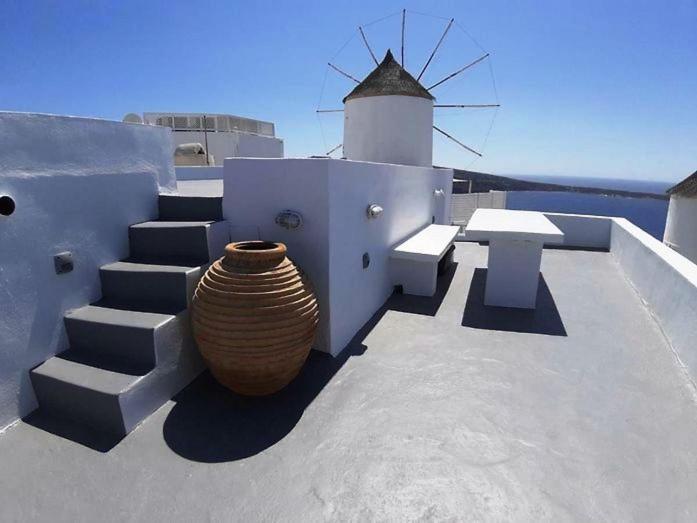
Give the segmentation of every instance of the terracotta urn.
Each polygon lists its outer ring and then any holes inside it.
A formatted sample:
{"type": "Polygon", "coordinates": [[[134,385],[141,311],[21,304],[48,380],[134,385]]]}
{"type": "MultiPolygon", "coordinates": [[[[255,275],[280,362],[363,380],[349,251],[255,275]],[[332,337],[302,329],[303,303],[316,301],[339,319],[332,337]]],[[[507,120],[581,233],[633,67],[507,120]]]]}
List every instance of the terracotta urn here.
{"type": "Polygon", "coordinates": [[[293,380],[301,370],[313,342],[318,322],[318,306],[309,280],[286,256],[285,244],[260,241],[229,243],[225,249],[225,256],[212,264],[199,282],[192,302],[192,318],[194,335],[201,353],[213,376],[223,385],[237,393],[256,396],[271,394],[281,389],[293,380]]]}

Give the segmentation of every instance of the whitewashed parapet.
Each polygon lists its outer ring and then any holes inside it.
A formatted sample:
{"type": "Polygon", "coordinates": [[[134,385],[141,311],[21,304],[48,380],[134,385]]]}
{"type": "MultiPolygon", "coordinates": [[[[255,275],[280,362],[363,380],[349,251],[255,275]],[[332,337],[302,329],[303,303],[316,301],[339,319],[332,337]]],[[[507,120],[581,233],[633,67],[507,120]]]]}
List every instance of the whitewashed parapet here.
{"type": "Polygon", "coordinates": [[[687,369],[693,380],[697,381],[697,265],[660,242],[644,231],[624,218],[614,218],[612,222],[611,241],[611,250],[627,277],[658,322],[669,342],[687,369]]]}

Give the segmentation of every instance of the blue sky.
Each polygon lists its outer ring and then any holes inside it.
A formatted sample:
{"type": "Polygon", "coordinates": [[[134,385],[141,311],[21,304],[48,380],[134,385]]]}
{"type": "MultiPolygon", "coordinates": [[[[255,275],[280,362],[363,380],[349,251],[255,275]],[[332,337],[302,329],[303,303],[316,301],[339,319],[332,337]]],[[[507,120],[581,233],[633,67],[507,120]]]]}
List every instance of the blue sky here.
{"type": "MultiPolygon", "coordinates": [[[[629,178],[647,180],[679,180],[697,168],[697,0],[655,1],[590,0],[578,1],[424,1],[392,2],[373,0],[290,2],[275,1],[165,2],[124,0],[103,2],[5,0],[0,21],[0,109],[57,113],[119,119],[127,112],[162,111],[225,112],[275,121],[289,157],[323,153],[341,140],[341,115],[315,116],[321,95],[323,108],[341,108],[341,98],[354,84],[327,69],[329,59],[358,76],[368,73],[373,62],[357,36],[356,27],[395,14],[365,28],[370,42],[381,57],[389,45],[399,54],[399,10],[407,8],[406,66],[417,74],[450,17],[457,21],[423,79],[428,84],[483,54],[480,47],[491,53],[491,70],[485,62],[433,91],[440,103],[490,103],[498,97],[501,104],[482,157],[475,162],[473,157],[440,137],[434,137],[437,164],[503,174],[540,174],[629,178]],[[460,28],[464,28],[478,43],[472,42],[460,28]]],[[[436,113],[436,123],[476,149],[483,146],[492,115],[491,110],[442,110],[436,113]]]]}

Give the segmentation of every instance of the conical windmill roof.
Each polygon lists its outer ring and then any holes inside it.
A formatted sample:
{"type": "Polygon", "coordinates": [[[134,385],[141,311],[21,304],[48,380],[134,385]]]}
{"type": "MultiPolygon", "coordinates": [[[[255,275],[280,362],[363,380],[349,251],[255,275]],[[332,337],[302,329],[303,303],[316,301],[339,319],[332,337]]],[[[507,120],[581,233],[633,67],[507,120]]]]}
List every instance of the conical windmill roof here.
{"type": "Polygon", "coordinates": [[[676,185],[668,189],[667,193],[672,195],[674,194],[680,196],[693,197],[697,197],[697,171],[688,177],[676,185]]]}
{"type": "Polygon", "coordinates": [[[365,97],[395,95],[418,97],[425,98],[431,100],[436,100],[426,89],[395,60],[390,50],[388,50],[382,62],[358,85],[343,99],[344,104],[350,99],[365,97]]]}

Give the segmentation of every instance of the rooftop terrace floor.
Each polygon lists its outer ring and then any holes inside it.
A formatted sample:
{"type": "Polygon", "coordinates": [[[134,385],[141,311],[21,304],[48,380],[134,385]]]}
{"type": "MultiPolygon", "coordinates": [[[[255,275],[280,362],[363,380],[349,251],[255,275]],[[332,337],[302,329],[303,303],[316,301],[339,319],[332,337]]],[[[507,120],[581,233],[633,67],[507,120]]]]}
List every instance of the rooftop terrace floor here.
{"type": "Polygon", "coordinates": [[[112,449],[101,452],[21,422],[0,437],[0,520],[208,520],[222,521],[411,520],[695,520],[697,516],[697,407],[694,388],[655,323],[609,253],[545,249],[538,307],[535,313],[485,308],[482,303],[487,247],[459,242],[455,270],[441,278],[438,296],[432,299],[394,295],[339,358],[313,352],[301,376],[284,391],[268,399],[243,399],[225,391],[204,374],[112,449]]]}

